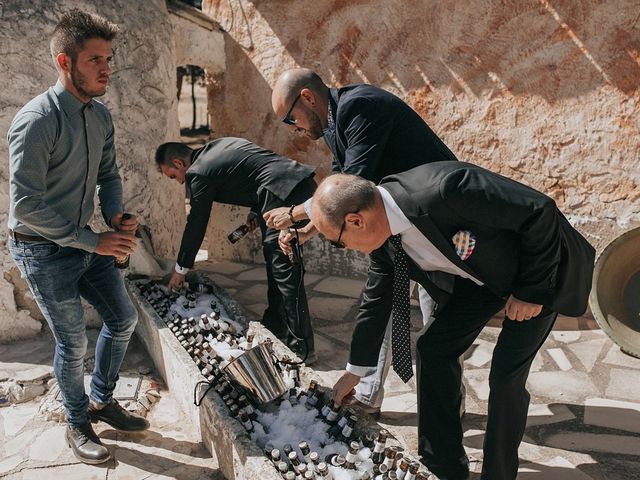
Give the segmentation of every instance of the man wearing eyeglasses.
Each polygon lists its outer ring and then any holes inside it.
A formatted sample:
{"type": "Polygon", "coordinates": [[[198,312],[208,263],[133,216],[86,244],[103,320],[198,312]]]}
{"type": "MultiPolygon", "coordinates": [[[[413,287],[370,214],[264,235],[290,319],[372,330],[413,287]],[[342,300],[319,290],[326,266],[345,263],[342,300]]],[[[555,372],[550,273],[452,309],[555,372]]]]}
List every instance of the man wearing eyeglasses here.
{"type": "Polygon", "coordinates": [[[263,317],[263,324],[275,334],[283,339],[292,350],[309,364],[315,359],[314,338],[309,315],[301,265],[294,265],[278,246],[278,231],[267,227],[263,219],[254,212],[264,212],[273,208],[303,201],[315,191],[314,168],[280,156],[241,138],[223,137],[209,142],[203,147],[194,150],[184,143],[174,142],[164,143],[158,147],[155,158],[156,164],[163,175],[182,184],[186,184],[190,192],[190,209],[174,271],[169,284],[170,288],[180,288],[189,269],[193,266],[197,252],[203,240],[210,217],[213,202],[250,207],[251,211],[247,223],[256,223],[260,227],[268,282],[268,306],[263,317]]]}
{"type": "MultiPolygon", "coordinates": [[[[304,135],[313,140],[323,138],[333,155],[331,172],[354,174],[377,183],[385,176],[402,172],[429,162],[458,160],[452,152],[413,109],[398,97],[380,88],[365,84],[350,85],[342,88],[329,88],[315,72],[305,68],[286,71],[277,81],[272,92],[272,108],[292,132],[304,135]]],[[[379,370],[375,374],[362,378],[355,399],[366,412],[378,415],[383,399],[384,391],[383,387],[388,366],[386,345],[381,351],[379,370]]],[[[265,219],[268,226],[282,230],[291,225],[292,221],[311,217],[311,199],[304,204],[298,205],[291,209],[281,208],[266,212],[265,219]]],[[[433,302],[423,289],[419,287],[420,301],[425,326],[432,321],[433,302]]],[[[299,240],[302,244],[316,233],[312,218],[311,223],[300,232],[299,240]]],[[[292,237],[283,230],[280,234],[280,245],[286,253],[290,248],[289,243],[292,237]]],[[[333,241],[335,248],[340,246],[333,241]]]]}
{"type": "Polygon", "coordinates": [[[333,400],[339,405],[350,396],[362,373],[375,368],[389,316],[393,316],[393,367],[405,382],[413,376],[408,311],[409,278],[421,283],[438,302],[433,325],[417,334],[418,447],[424,464],[442,480],[469,480],[469,468],[463,444],[463,431],[457,408],[460,403],[461,370],[457,358],[472,344],[491,317],[504,309],[505,318],[493,354],[489,379],[490,388],[482,474],[482,480],[515,480],[518,469],[518,448],[525,430],[529,401],[526,382],[535,355],[549,334],[558,313],[578,317],[586,310],[594,263],[595,249],[568,223],[551,198],[531,188],[477,166],[462,162],[437,162],[384,178],[378,185],[353,175],[332,175],[323,181],[314,194],[313,219],[321,234],[349,248],[371,254],[371,267],[352,336],[348,369],[333,387],[333,400]],[[433,271],[441,277],[440,285],[433,282],[433,271]]]}

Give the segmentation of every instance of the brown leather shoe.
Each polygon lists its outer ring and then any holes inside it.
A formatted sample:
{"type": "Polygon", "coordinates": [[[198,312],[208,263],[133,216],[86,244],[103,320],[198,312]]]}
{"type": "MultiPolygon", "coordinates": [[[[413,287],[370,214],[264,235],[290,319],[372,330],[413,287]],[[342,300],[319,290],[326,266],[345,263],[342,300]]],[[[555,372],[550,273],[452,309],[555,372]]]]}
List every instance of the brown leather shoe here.
{"type": "Polygon", "coordinates": [[[100,464],[108,461],[111,457],[109,450],[103,445],[98,437],[92,429],[91,423],[88,422],[77,426],[68,425],[65,435],[68,444],[77,459],[86,464],[100,464]]]}
{"type": "Polygon", "coordinates": [[[354,397],[349,401],[348,405],[356,407],[376,420],[380,417],[381,413],[381,407],[374,407],[364,403],[360,401],[354,397]]]}
{"type": "Polygon", "coordinates": [[[149,422],[143,417],[130,413],[122,407],[114,398],[110,403],[99,409],[89,407],[89,414],[91,422],[104,421],[114,428],[119,430],[128,431],[141,431],[149,428],[149,422]]]}

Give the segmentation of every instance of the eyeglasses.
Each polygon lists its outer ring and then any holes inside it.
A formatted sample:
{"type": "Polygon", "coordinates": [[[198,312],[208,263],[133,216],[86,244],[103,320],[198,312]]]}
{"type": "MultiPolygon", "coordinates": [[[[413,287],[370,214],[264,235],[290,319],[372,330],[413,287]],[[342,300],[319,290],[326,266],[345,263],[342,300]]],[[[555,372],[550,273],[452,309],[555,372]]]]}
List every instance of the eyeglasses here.
{"type": "Polygon", "coordinates": [[[329,242],[333,248],[341,249],[345,248],[345,244],[341,241],[341,237],[343,233],[345,227],[346,221],[346,219],[344,219],[337,240],[329,240],[329,242]]]}
{"type": "Polygon", "coordinates": [[[301,96],[301,93],[299,93],[294,100],[291,106],[285,115],[282,119],[282,122],[288,125],[296,126],[296,120],[290,118],[291,113],[301,96]]]}

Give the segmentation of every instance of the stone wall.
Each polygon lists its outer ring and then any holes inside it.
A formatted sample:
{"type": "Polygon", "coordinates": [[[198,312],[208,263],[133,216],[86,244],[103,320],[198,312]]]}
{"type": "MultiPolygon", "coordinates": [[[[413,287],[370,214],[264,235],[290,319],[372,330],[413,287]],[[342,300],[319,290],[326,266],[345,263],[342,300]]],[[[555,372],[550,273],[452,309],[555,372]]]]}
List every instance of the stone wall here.
{"type": "MultiPolygon", "coordinates": [[[[599,250],[614,237],[640,222],[640,169],[637,165],[640,142],[639,128],[640,32],[637,3],[631,0],[585,0],[578,2],[459,0],[443,2],[416,0],[323,1],[315,2],[205,0],[203,10],[227,30],[226,49],[227,64],[233,66],[210,87],[210,110],[216,134],[242,136],[292,158],[320,167],[322,175],[328,172],[330,157],[325,145],[291,135],[270,110],[271,88],[283,70],[301,65],[315,69],[329,85],[364,82],[375,84],[394,92],[413,106],[459,157],[511,177],[548,193],[599,250]]],[[[319,240],[307,248],[307,268],[342,273],[362,271],[363,259],[332,251],[319,240]]],[[[233,249],[224,242],[223,231],[209,231],[212,242],[225,247],[209,253],[225,258],[259,259],[258,242],[239,242],[233,249]]],[[[241,222],[245,211],[227,210],[223,219],[225,230],[241,222]]]]}
{"type": "MultiPolygon", "coordinates": [[[[0,77],[3,87],[0,91],[0,159],[0,224],[6,229],[8,209],[8,150],[6,135],[12,118],[25,103],[55,83],[57,74],[49,54],[49,38],[57,21],[63,13],[74,7],[100,14],[121,26],[121,32],[114,43],[115,49],[111,82],[107,95],[102,98],[112,113],[116,131],[117,158],[124,184],[125,209],[139,216],[140,220],[152,228],[154,243],[159,255],[172,256],[176,254],[185,220],[183,187],[161,177],[153,162],[153,154],[158,144],[179,137],[176,94],[176,66],[181,62],[207,59],[206,65],[215,72],[224,69],[223,37],[215,27],[207,28],[205,37],[197,30],[204,28],[181,18],[172,18],[163,0],[150,0],[146,2],[71,0],[53,2],[42,0],[10,0],[0,3],[0,77]]],[[[40,330],[42,318],[4,243],[0,248],[0,341],[24,337],[40,330]]],[[[107,229],[98,214],[92,224],[99,230],[107,229]]]]}

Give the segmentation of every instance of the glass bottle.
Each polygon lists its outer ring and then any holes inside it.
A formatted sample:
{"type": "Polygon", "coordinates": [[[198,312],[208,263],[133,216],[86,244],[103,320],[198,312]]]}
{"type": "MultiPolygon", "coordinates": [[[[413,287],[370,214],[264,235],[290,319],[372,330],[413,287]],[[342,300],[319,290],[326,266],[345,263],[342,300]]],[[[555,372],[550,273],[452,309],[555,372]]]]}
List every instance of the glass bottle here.
{"type": "Polygon", "coordinates": [[[344,466],[345,469],[352,470],[356,469],[355,463],[356,465],[357,456],[359,448],[359,442],[350,442],[349,449],[346,455],[344,466]]]}
{"type": "Polygon", "coordinates": [[[249,231],[249,229],[248,225],[244,224],[243,224],[238,227],[228,234],[227,238],[232,244],[235,243],[245,236],[249,231]]]}
{"type": "MultiPolygon", "coordinates": [[[[130,262],[130,256],[131,255],[127,254],[114,258],[114,264],[116,268],[120,269],[124,269],[128,267],[130,262]]],[[[121,221],[132,219],[132,215],[129,213],[123,213],[121,221]]]]}

